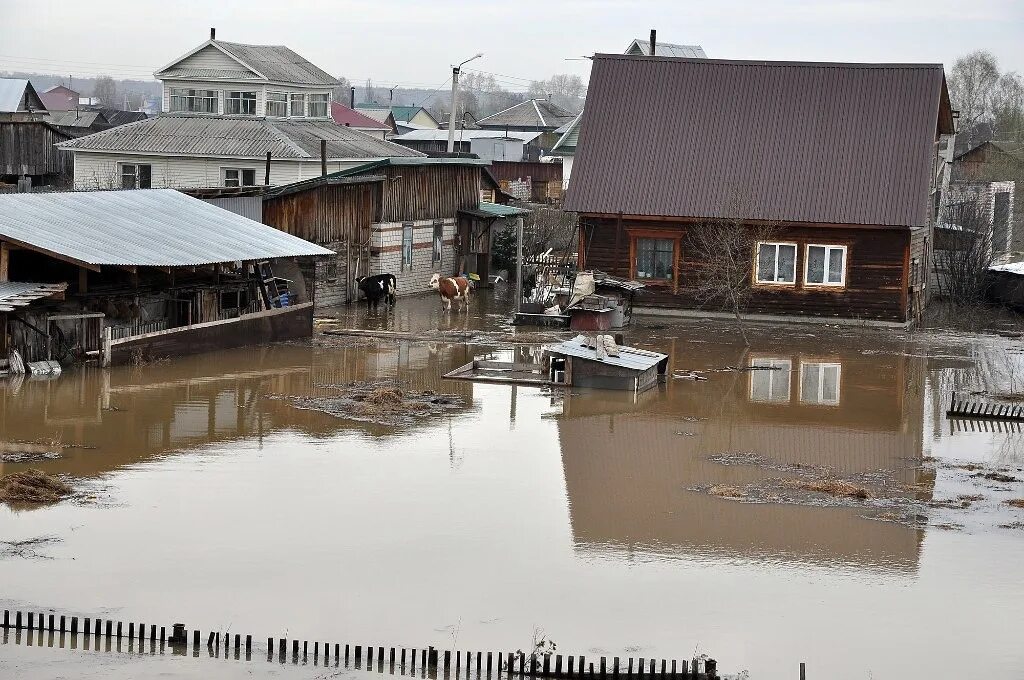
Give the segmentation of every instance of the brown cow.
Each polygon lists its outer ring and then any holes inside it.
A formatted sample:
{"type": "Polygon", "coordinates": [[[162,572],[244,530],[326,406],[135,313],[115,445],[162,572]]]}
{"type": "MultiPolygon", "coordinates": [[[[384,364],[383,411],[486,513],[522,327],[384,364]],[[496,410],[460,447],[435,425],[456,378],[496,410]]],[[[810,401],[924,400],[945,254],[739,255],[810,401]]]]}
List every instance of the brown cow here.
{"type": "Polygon", "coordinates": [[[430,281],[429,287],[438,290],[442,305],[442,310],[451,312],[452,302],[461,299],[464,301],[464,310],[468,312],[471,287],[471,282],[465,277],[441,277],[439,273],[434,273],[430,281]]]}

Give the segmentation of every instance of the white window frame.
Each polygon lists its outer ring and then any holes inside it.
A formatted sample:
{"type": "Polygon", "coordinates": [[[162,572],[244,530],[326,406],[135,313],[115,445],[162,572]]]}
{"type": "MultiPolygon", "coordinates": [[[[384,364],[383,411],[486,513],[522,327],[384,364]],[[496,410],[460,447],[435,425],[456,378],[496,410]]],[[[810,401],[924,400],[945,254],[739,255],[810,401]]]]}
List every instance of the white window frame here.
{"type": "Polygon", "coordinates": [[[288,94],[288,101],[289,117],[307,117],[306,112],[306,108],[307,98],[305,93],[295,93],[293,92],[288,94]],[[302,112],[296,113],[293,109],[293,107],[296,99],[301,99],[302,105],[302,112]]]}
{"type": "Polygon", "coordinates": [[[120,180],[120,187],[123,189],[129,189],[152,188],[152,164],[142,163],[119,163],[118,166],[120,180]],[[148,167],[149,171],[150,187],[140,187],[140,167],[148,167]],[[130,187],[124,187],[127,168],[133,169],[130,175],[133,179],[134,186],[130,187]]]}
{"type": "Polygon", "coordinates": [[[751,370],[748,391],[750,401],[759,403],[776,404],[789,403],[792,399],[792,360],[774,357],[755,357],[750,360],[749,366],[772,367],[772,370],[751,370]],[[768,399],[756,397],[754,393],[754,385],[755,377],[768,376],[768,399]],[[786,398],[772,399],[773,388],[777,381],[781,383],[784,379],[786,387],[786,398]]]}
{"type": "Polygon", "coordinates": [[[756,285],[771,286],[796,286],[797,263],[797,259],[799,252],[799,244],[795,242],[785,242],[766,241],[762,242],[757,242],[754,257],[754,281],[756,285]],[[779,248],[782,246],[793,247],[793,262],[792,281],[778,281],[779,269],[779,248]],[[760,251],[763,246],[772,246],[775,248],[774,269],[773,274],[775,280],[762,280],[760,269],[760,251]]]}
{"type": "Polygon", "coordinates": [[[330,116],[330,105],[331,99],[329,93],[314,93],[306,95],[307,109],[308,117],[315,118],[325,118],[330,116]],[[323,104],[323,114],[314,114],[313,107],[319,104],[323,104]],[[322,101],[313,101],[313,97],[323,97],[322,101]]]}
{"type": "Polygon", "coordinates": [[[256,171],[254,168],[232,167],[222,167],[221,172],[222,186],[231,188],[242,187],[256,186],[256,171]],[[228,184],[228,173],[236,173],[237,177],[233,181],[238,182],[235,184],[228,184]],[[251,185],[244,182],[246,172],[251,172],[253,176],[251,185]]]}
{"type": "Polygon", "coordinates": [[[224,106],[226,115],[238,115],[255,116],[257,111],[258,93],[255,91],[244,90],[234,91],[225,91],[225,99],[224,106]],[[235,112],[228,111],[232,102],[238,102],[239,111],[235,112]],[[245,111],[246,106],[242,106],[247,102],[251,102],[251,111],[245,111]],[[252,95],[251,99],[243,95],[252,95]],[[239,97],[234,97],[235,93],[239,97]]]}
{"type": "Polygon", "coordinates": [[[218,115],[220,112],[220,106],[221,92],[215,89],[195,88],[170,88],[168,101],[170,111],[174,113],[196,113],[202,115],[218,115]],[[195,108],[195,103],[200,100],[211,100],[214,104],[214,111],[200,111],[195,108]],[[184,108],[175,108],[174,104],[175,98],[184,99],[186,104],[184,108]],[[192,108],[188,107],[191,100],[192,108]],[[211,92],[214,96],[209,96],[211,92]]]}
{"type": "Polygon", "coordinates": [[[801,403],[812,405],[834,406],[839,405],[841,398],[842,370],[842,364],[835,362],[801,361],[799,368],[799,399],[801,403]],[[825,399],[823,392],[824,381],[822,379],[825,369],[836,368],[836,395],[834,400],[825,399]],[[818,386],[816,395],[805,395],[804,390],[803,377],[806,370],[818,371],[818,386]]]}
{"type": "Polygon", "coordinates": [[[804,285],[814,287],[829,287],[836,288],[845,287],[846,283],[847,260],[848,256],[848,247],[844,245],[824,244],[805,244],[804,263],[804,285]],[[809,254],[812,247],[825,249],[825,254],[823,266],[823,282],[812,282],[808,280],[809,264],[809,254]],[[841,250],[843,254],[843,261],[841,274],[839,282],[829,282],[830,266],[830,250],[841,250]]]}
{"type": "Polygon", "coordinates": [[[401,271],[410,271],[412,270],[415,247],[415,226],[412,222],[407,222],[402,224],[401,255],[401,271]],[[406,240],[406,234],[410,236],[406,240]]]}
{"type": "Polygon", "coordinates": [[[267,91],[265,97],[265,115],[268,117],[279,117],[283,118],[288,116],[290,101],[290,97],[288,92],[280,91],[267,91]],[[283,104],[283,113],[271,113],[270,109],[272,104],[283,104]],[[282,96],[284,100],[274,100],[273,97],[278,95],[282,96]]]}

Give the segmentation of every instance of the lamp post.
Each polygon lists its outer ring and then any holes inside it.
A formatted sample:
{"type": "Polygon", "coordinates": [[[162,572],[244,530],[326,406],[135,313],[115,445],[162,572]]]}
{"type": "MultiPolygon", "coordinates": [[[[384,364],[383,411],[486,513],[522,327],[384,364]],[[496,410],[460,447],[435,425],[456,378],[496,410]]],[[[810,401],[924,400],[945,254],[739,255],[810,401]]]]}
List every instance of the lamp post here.
{"type": "Polygon", "coordinates": [[[483,53],[478,53],[472,57],[452,67],[452,85],[447,149],[449,154],[454,153],[454,145],[455,141],[454,134],[455,111],[456,112],[459,76],[461,67],[467,63],[483,56],[483,53]]]}

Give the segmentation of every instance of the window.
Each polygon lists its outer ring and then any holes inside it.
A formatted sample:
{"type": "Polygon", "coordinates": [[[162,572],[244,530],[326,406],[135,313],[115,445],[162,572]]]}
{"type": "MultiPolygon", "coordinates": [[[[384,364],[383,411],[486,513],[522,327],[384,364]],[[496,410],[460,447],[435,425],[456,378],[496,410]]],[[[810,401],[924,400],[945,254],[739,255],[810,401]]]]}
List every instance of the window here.
{"type": "Polygon", "coordinates": [[[435,221],[433,228],[433,252],[432,263],[440,263],[442,258],[443,238],[443,223],[439,221],[435,221]]]}
{"type": "Polygon", "coordinates": [[[840,397],[841,364],[835,363],[824,363],[802,362],[800,366],[800,401],[804,403],[822,405],[839,405],[840,397]]]}
{"type": "Polygon", "coordinates": [[[288,114],[288,95],[283,92],[268,92],[266,96],[266,116],[277,117],[286,117],[288,114]]]}
{"type": "Polygon", "coordinates": [[[403,271],[412,269],[413,245],[413,225],[410,223],[404,223],[402,229],[401,263],[401,267],[403,271]]]}
{"type": "Polygon", "coordinates": [[[672,280],[674,276],[675,239],[646,238],[636,238],[636,279],[649,279],[672,280]]]}
{"type": "Polygon", "coordinates": [[[309,97],[309,117],[327,117],[330,95],[328,94],[311,94],[309,97]]]}
{"type": "Polygon", "coordinates": [[[224,168],[223,173],[224,187],[230,187],[255,186],[255,170],[250,168],[224,168]]]}
{"type": "Polygon", "coordinates": [[[846,246],[807,245],[805,272],[805,283],[814,285],[831,286],[841,286],[845,284],[845,270],[846,246]]]}
{"type": "Polygon", "coordinates": [[[787,359],[765,358],[753,358],[749,365],[754,369],[750,371],[750,400],[758,402],[788,402],[790,398],[790,382],[792,367],[792,362],[787,359]]]}
{"type": "Polygon", "coordinates": [[[290,108],[289,115],[293,117],[305,117],[305,94],[294,94],[294,93],[290,95],[290,108]]]}
{"type": "Polygon", "coordinates": [[[146,189],[151,188],[152,184],[151,180],[152,174],[152,169],[150,164],[121,164],[121,184],[123,189],[146,189]]]}
{"type": "Polygon", "coordinates": [[[328,283],[332,283],[336,282],[338,277],[338,264],[337,260],[331,260],[326,263],[325,270],[325,277],[328,283]]]}
{"type": "Polygon", "coordinates": [[[225,114],[250,115],[256,115],[256,92],[234,91],[228,91],[225,103],[225,114]]]}
{"type": "Polygon", "coordinates": [[[756,270],[756,279],[757,283],[780,284],[794,284],[797,246],[792,243],[758,243],[756,270]]]}
{"type": "Polygon", "coordinates": [[[170,91],[170,111],[175,112],[184,112],[207,113],[215,114],[219,112],[218,98],[220,93],[216,90],[208,90],[173,88],[170,91]]]}

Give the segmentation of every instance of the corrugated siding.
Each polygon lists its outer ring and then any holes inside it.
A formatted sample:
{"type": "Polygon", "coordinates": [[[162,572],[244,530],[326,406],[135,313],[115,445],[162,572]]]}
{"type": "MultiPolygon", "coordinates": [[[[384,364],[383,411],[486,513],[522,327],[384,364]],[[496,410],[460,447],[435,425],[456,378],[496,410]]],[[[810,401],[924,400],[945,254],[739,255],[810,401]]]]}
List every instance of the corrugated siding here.
{"type": "Polygon", "coordinates": [[[206,202],[233,213],[258,222],[263,222],[263,204],[261,196],[243,196],[241,197],[232,197],[200,199],[206,202]]]}
{"type": "Polygon", "coordinates": [[[595,60],[580,137],[574,179],[565,203],[568,210],[593,213],[712,218],[731,212],[753,219],[830,223],[923,226],[927,223],[928,187],[944,79],[941,65],[866,65],[739,62],[599,55],[595,60]]]}

